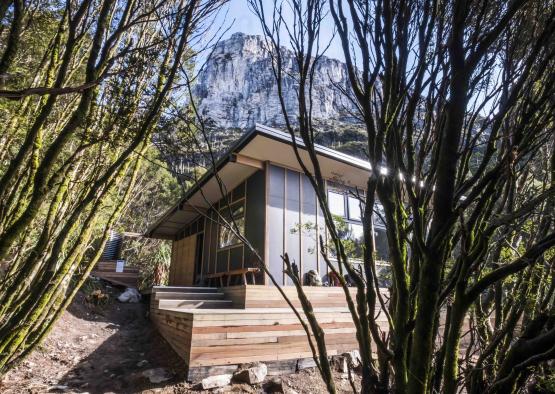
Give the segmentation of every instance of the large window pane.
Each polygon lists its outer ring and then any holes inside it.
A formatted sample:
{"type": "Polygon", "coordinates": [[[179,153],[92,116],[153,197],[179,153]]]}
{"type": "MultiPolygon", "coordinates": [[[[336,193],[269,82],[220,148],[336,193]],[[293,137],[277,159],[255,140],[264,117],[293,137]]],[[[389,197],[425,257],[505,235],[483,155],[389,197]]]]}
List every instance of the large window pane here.
{"type": "Polygon", "coordinates": [[[350,244],[350,249],[348,252],[349,257],[356,259],[363,259],[364,247],[364,239],[363,226],[358,224],[349,224],[349,230],[350,228],[348,241],[350,244]]]}
{"type": "MultiPolygon", "coordinates": [[[[220,225],[220,234],[219,247],[222,248],[238,244],[241,242],[239,237],[236,234],[230,227],[225,225],[220,225]]],[[[234,219],[235,223],[240,234],[242,235],[244,234],[245,222],[244,217],[234,219]]]]}
{"type": "MultiPolygon", "coordinates": [[[[336,218],[335,223],[339,238],[342,240],[343,247],[347,256],[352,259],[361,260],[363,259],[364,245],[364,241],[363,226],[360,224],[346,222],[344,219],[336,218]]],[[[335,258],[336,254],[333,246],[331,244],[330,247],[331,256],[335,258]]]]}
{"type": "Polygon", "coordinates": [[[230,208],[224,207],[221,211],[222,215],[230,225],[223,224],[225,223],[220,224],[219,241],[219,248],[223,248],[241,243],[240,239],[236,234],[236,230],[243,236],[245,232],[245,228],[244,207],[242,201],[241,203],[232,205],[230,208]]]}
{"type": "MultiPolygon", "coordinates": [[[[300,220],[300,175],[297,171],[286,170],[286,199],[285,222],[285,252],[287,252],[292,262],[296,263],[298,268],[300,269],[301,257],[301,244],[300,239],[301,235],[299,230],[300,220]]],[[[291,285],[292,283],[290,278],[286,275],[286,285],[291,285]]]]}
{"type": "MultiPolygon", "coordinates": [[[[270,231],[270,235],[268,239],[268,253],[269,269],[279,285],[284,285],[283,262],[280,256],[283,255],[283,246],[285,234],[284,223],[285,193],[285,169],[271,165],[268,173],[269,177],[268,181],[269,183],[267,217],[268,222],[267,227],[270,231]]],[[[269,285],[273,285],[271,281],[269,285]]]]}
{"type": "Polygon", "coordinates": [[[388,251],[388,244],[386,231],[387,230],[375,227],[375,232],[376,256],[378,260],[387,261],[389,260],[388,251]]]}
{"type": "Polygon", "coordinates": [[[317,263],[317,235],[315,227],[316,223],[316,217],[317,205],[316,194],[308,177],[303,174],[301,176],[301,184],[302,188],[301,193],[302,199],[301,230],[301,244],[302,248],[301,253],[302,265],[303,273],[306,273],[310,270],[318,270],[317,263]]]}
{"type": "Polygon", "coordinates": [[[350,196],[348,196],[348,216],[350,220],[352,220],[361,221],[362,215],[361,206],[362,206],[361,202],[358,198],[350,196]]]}
{"type": "Polygon", "coordinates": [[[374,205],[374,209],[373,216],[374,226],[380,228],[385,229],[385,222],[382,220],[386,217],[384,217],[384,213],[383,206],[379,203],[375,203],[374,205]]]}
{"type": "Polygon", "coordinates": [[[343,194],[331,191],[328,191],[328,202],[331,213],[336,216],[345,217],[345,207],[344,196],[343,194]]]}

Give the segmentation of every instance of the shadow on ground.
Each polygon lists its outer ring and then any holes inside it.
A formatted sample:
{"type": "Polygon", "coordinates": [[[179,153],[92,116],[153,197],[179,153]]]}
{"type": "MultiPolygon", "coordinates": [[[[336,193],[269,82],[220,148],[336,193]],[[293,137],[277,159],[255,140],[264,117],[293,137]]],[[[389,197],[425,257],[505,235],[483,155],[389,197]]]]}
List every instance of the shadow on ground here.
{"type": "Polygon", "coordinates": [[[83,299],[73,303],[68,312],[78,319],[88,321],[96,328],[85,330],[79,340],[83,343],[97,341],[101,341],[94,350],[76,364],[58,381],[58,385],[65,386],[70,390],[93,393],[118,392],[140,392],[144,390],[184,382],[185,376],[185,364],[167,343],[156,331],[147,316],[148,310],[146,303],[136,304],[123,304],[116,301],[109,305],[98,308],[87,304],[83,299]],[[165,382],[153,383],[143,374],[146,370],[161,368],[171,378],[165,382]]]}

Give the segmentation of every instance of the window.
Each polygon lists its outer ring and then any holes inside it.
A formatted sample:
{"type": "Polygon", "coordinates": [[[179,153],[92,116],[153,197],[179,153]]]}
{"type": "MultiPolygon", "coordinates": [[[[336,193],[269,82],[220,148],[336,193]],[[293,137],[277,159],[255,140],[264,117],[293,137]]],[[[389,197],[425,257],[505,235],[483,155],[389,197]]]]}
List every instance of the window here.
{"type": "MultiPolygon", "coordinates": [[[[355,260],[362,260],[364,251],[364,240],[363,227],[360,222],[362,221],[364,202],[355,196],[337,191],[328,190],[328,203],[335,222],[339,237],[342,240],[347,256],[355,260]]],[[[374,224],[374,239],[376,250],[376,256],[378,260],[388,260],[388,248],[387,235],[385,229],[385,224],[383,220],[384,214],[383,206],[377,201],[374,206],[373,220],[374,224]]],[[[336,254],[331,249],[332,255],[336,254]]]]}
{"type": "Polygon", "coordinates": [[[221,209],[221,214],[229,224],[229,225],[222,223],[219,227],[219,248],[224,248],[238,244],[242,241],[240,239],[236,234],[236,229],[243,236],[245,232],[245,227],[244,208],[243,201],[240,202],[229,207],[225,207],[221,209]]]}
{"type": "Polygon", "coordinates": [[[376,227],[375,230],[374,237],[375,241],[376,257],[378,260],[387,261],[389,256],[388,243],[387,234],[385,229],[376,227]]]}
{"type": "MultiPolygon", "coordinates": [[[[349,222],[342,218],[336,217],[335,222],[339,237],[342,241],[346,255],[351,258],[357,260],[362,260],[364,251],[364,236],[363,227],[361,224],[349,222]]],[[[332,245],[330,249],[332,256],[335,256],[335,251],[332,245]]]]}
{"type": "Polygon", "coordinates": [[[362,260],[364,251],[364,239],[363,226],[359,224],[352,224],[352,222],[349,226],[349,237],[348,239],[350,243],[350,250],[347,250],[349,257],[362,260]]]}
{"type": "Polygon", "coordinates": [[[347,198],[348,204],[348,215],[350,220],[361,221],[362,217],[362,212],[361,208],[362,206],[362,202],[357,198],[352,196],[348,196],[347,198]]]}
{"type": "Polygon", "coordinates": [[[331,213],[336,216],[345,217],[345,209],[344,194],[332,191],[328,191],[328,203],[331,213]]]}
{"type": "Polygon", "coordinates": [[[383,207],[380,203],[375,203],[374,207],[373,218],[374,225],[375,227],[379,227],[385,229],[385,222],[381,218],[385,219],[385,215],[383,207]]]}

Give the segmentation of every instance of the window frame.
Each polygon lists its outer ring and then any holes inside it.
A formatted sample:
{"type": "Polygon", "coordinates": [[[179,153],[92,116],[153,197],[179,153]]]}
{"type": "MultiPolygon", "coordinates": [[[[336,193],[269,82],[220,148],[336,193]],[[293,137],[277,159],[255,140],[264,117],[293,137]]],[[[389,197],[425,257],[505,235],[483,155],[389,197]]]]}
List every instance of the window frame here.
{"type": "Polygon", "coordinates": [[[363,211],[363,203],[356,197],[351,195],[347,192],[345,195],[345,197],[347,208],[347,219],[354,222],[361,223],[362,223],[363,211]],[[360,217],[356,218],[351,217],[351,206],[350,201],[353,201],[358,205],[359,209],[359,216],[360,217]]]}
{"type": "MultiPolygon", "coordinates": [[[[348,233],[352,235],[352,227],[357,226],[361,227],[363,231],[362,216],[363,214],[362,207],[360,207],[360,219],[352,218],[350,210],[349,199],[353,199],[360,205],[360,200],[354,196],[351,195],[348,189],[343,189],[335,187],[328,187],[327,191],[328,195],[328,206],[333,217],[340,217],[342,221],[346,224],[348,233]],[[343,200],[343,215],[339,215],[333,212],[329,204],[329,196],[330,192],[336,195],[341,195],[343,200]]],[[[352,257],[351,255],[350,259],[352,259],[354,263],[362,263],[364,257],[352,257]]],[[[349,240],[353,242],[357,242],[355,240],[350,238],[346,238],[345,240],[349,240]]],[[[330,256],[335,260],[336,260],[336,256],[330,256]]]]}
{"type": "MultiPolygon", "coordinates": [[[[238,228],[239,232],[242,232],[242,235],[245,236],[246,226],[246,195],[245,197],[240,198],[235,201],[231,202],[228,201],[223,207],[219,208],[219,214],[224,217],[231,216],[237,225],[237,221],[242,219],[242,226],[238,228]],[[233,211],[241,207],[241,215],[233,215],[233,211]]],[[[219,217],[218,222],[218,227],[217,250],[218,251],[229,249],[237,247],[242,246],[243,243],[235,234],[231,233],[233,238],[235,239],[235,242],[222,246],[222,230],[227,230],[231,231],[221,220],[219,217]]]]}
{"type": "Polygon", "coordinates": [[[330,213],[334,216],[340,216],[344,218],[348,213],[348,209],[346,205],[345,193],[336,189],[330,188],[327,191],[327,197],[328,201],[327,202],[330,213]],[[341,215],[337,213],[333,212],[330,202],[331,202],[330,194],[331,196],[332,194],[337,196],[341,196],[343,208],[342,207],[343,214],[341,215]]]}
{"type": "MultiPolygon", "coordinates": [[[[359,226],[363,228],[362,220],[363,212],[363,207],[359,205],[360,207],[360,219],[351,217],[351,207],[349,200],[359,204],[361,204],[360,200],[356,197],[350,194],[349,189],[342,189],[335,187],[329,187],[326,193],[332,193],[343,196],[344,213],[343,217],[332,212],[330,206],[330,211],[334,217],[340,217],[342,221],[346,224],[349,233],[352,234],[351,226],[359,226]]],[[[376,230],[385,231],[386,227],[376,212],[380,212],[383,217],[383,205],[379,202],[376,201],[374,205],[373,224],[374,232],[373,236],[376,241],[376,230]]],[[[354,257],[350,257],[355,263],[359,263],[363,261],[363,257],[354,257]]],[[[354,239],[348,238],[346,239],[355,242],[354,239]]],[[[332,259],[336,259],[335,255],[332,259]]],[[[329,203],[329,196],[328,198],[328,205],[329,203]]]]}

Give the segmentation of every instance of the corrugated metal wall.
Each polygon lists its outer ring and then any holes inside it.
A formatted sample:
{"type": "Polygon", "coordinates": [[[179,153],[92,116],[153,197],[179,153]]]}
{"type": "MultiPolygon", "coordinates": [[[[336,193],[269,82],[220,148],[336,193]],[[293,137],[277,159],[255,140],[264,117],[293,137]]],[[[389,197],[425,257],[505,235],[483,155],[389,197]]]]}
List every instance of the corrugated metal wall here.
{"type": "Polygon", "coordinates": [[[120,254],[122,242],[122,235],[113,230],[110,230],[110,235],[108,241],[107,241],[101,257],[101,261],[114,260],[118,259],[120,254]]]}

